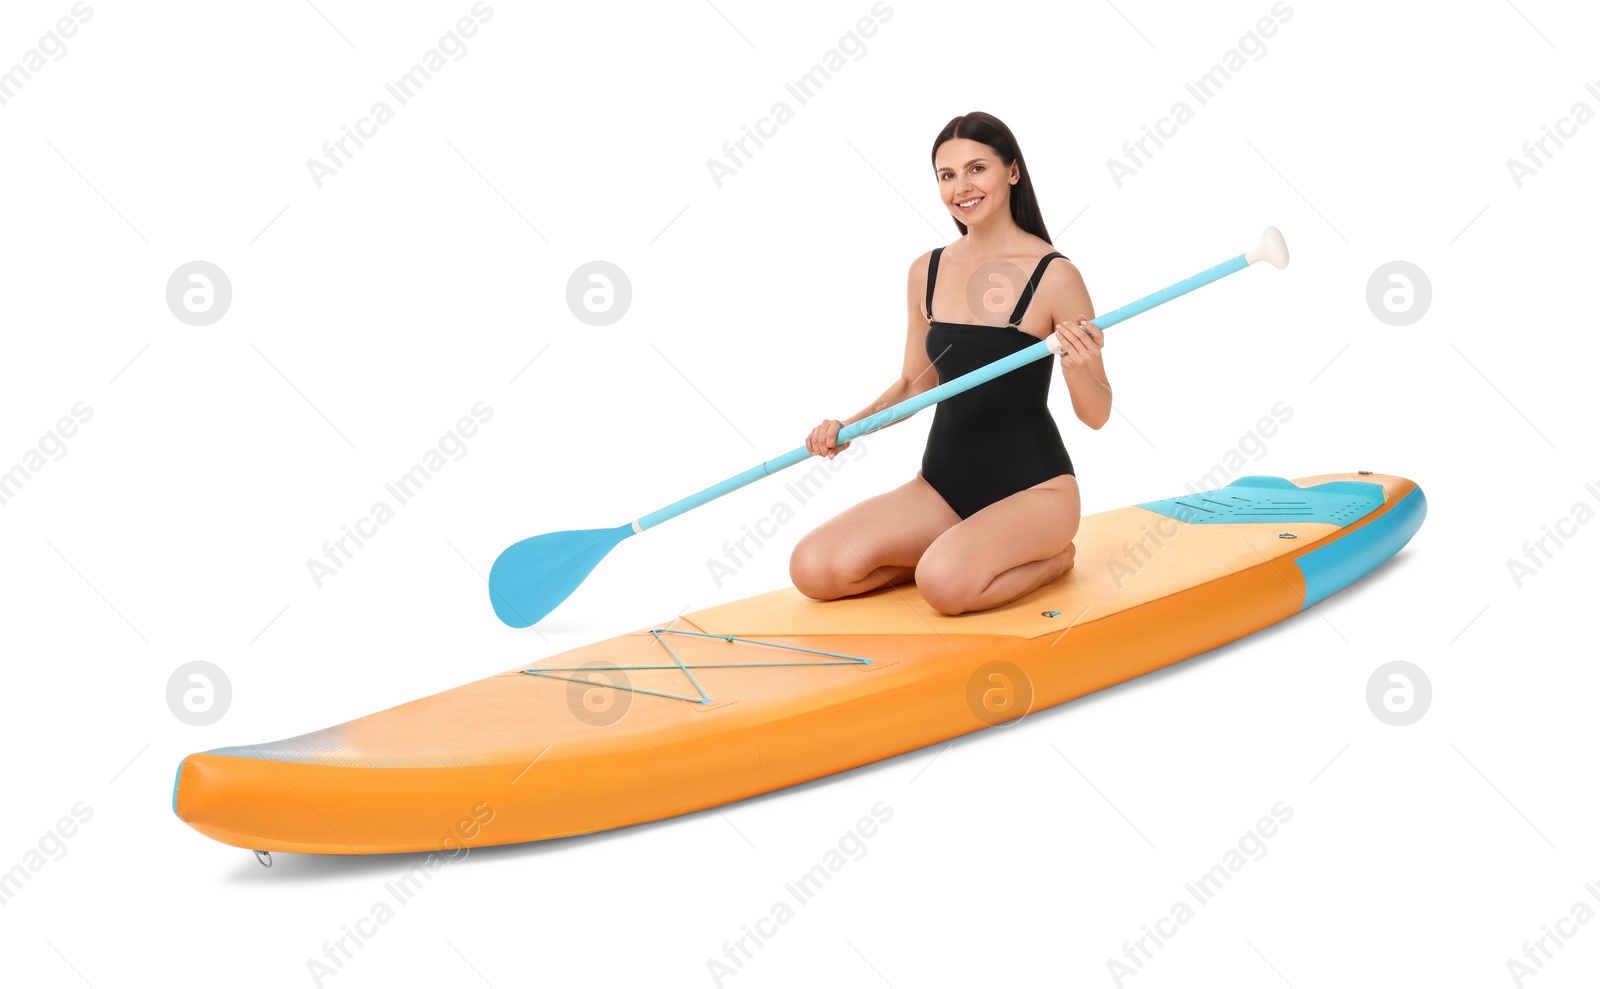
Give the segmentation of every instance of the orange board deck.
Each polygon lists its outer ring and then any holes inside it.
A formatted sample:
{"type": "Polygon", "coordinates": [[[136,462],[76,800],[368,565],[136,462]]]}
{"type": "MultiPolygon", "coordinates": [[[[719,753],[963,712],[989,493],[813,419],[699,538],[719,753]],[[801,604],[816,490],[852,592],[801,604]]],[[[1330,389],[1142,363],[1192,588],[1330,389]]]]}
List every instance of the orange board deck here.
{"type": "Polygon", "coordinates": [[[1226,487],[1083,517],[1074,566],[1062,578],[998,609],[953,617],[936,612],[910,583],[832,602],[813,601],[788,588],[708,608],[307,735],[190,755],[179,766],[172,804],[178,817],[214,840],[249,849],[332,854],[370,854],[522,842],[598,831],[693,812],[846,770],[954,737],[1142,675],[1270,626],[1359,578],[1398,551],[1420,527],[1427,505],[1415,482],[1394,475],[1344,473],[1298,479],[1242,478],[1226,487]]]}

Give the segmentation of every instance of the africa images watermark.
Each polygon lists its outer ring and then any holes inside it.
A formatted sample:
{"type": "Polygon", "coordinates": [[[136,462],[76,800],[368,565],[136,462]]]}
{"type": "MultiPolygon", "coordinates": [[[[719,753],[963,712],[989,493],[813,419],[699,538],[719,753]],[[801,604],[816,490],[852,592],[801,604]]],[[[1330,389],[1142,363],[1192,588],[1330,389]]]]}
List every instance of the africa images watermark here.
{"type": "MultiPolygon", "coordinates": [[[[1271,416],[1261,416],[1252,428],[1242,435],[1237,445],[1224,452],[1210,470],[1195,481],[1186,484],[1186,491],[1193,496],[1224,487],[1250,462],[1261,461],[1268,453],[1267,440],[1276,435],[1279,427],[1292,419],[1295,411],[1281,399],[1270,408],[1271,416]]],[[[1123,544],[1124,556],[1107,559],[1107,567],[1115,586],[1119,590],[1153,561],[1158,553],[1185,529],[1182,521],[1165,516],[1159,516],[1150,524],[1140,523],[1140,538],[1126,540],[1123,544]]]]}
{"type": "Polygon", "coordinates": [[[822,486],[843,468],[847,458],[852,462],[864,459],[868,450],[862,439],[858,437],[842,455],[815,463],[795,481],[786,481],[783,488],[793,499],[793,505],[787,498],[775,502],[768,513],[755,520],[754,525],[741,524],[742,535],[735,541],[723,541],[723,558],[707,557],[706,567],[715,587],[720,589],[726,579],[733,576],[755,557],[755,552],[776,536],[780,527],[797,516],[797,506],[803,506],[820,492],[822,486]]]}
{"type": "Polygon", "coordinates": [[[94,11],[80,0],[70,8],[71,17],[63,16],[38,41],[35,46],[24,53],[19,61],[0,73],[0,108],[10,103],[33,77],[45,68],[49,61],[60,62],[69,52],[64,39],[73,38],[82,26],[92,19],[94,11]]]}
{"type": "Polygon", "coordinates": [[[93,417],[95,411],[83,401],[77,401],[69,411],[69,415],[60,417],[32,448],[25,450],[9,469],[0,470],[0,506],[5,506],[17,497],[24,485],[49,464],[64,459],[68,452],[68,440],[76,435],[80,427],[93,417]]]}
{"type": "Polygon", "coordinates": [[[715,987],[721,987],[726,979],[738,974],[760,949],[797,915],[797,908],[811,902],[851,861],[860,861],[868,852],[866,841],[877,834],[881,825],[892,819],[895,810],[880,799],[870,807],[871,816],[861,816],[820,859],[817,863],[793,881],[783,884],[787,898],[777,900],[768,911],[751,925],[741,925],[741,935],[733,941],[724,941],[722,956],[707,958],[706,967],[715,987]]]}
{"type": "Polygon", "coordinates": [[[29,848],[22,856],[20,861],[8,870],[0,873],[0,908],[8,905],[20,892],[25,884],[29,882],[51,862],[59,862],[67,856],[69,850],[67,842],[77,834],[80,827],[94,818],[94,809],[80,800],[70,808],[70,816],[64,815],[42,835],[34,848],[29,848]]]}
{"type": "MultiPolygon", "coordinates": [[[[477,0],[470,9],[472,17],[460,17],[451,30],[441,36],[436,46],[427,50],[419,63],[415,63],[396,80],[383,83],[385,90],[398,106],[404,106],[418,94],[449,61],[458,62],[466,56],[468,49],[463,39],[474,37],[481,26],[493,18],[494,10],[483,0],[477,0]]],[[[323,159],[307,158],[306,168],[317,190],[322,190],[325,180],[335,175],[353,160],[355,153],[348,145],[353,143],[357,151],[365,146],[365,141],[376,137],[380,127],[389,123],[395,116],[395,109],[383,98],[372,103],[367,115],[358,119],[353,128],[342,124],[339,138],[322,143],[323,159]]]]}
{"type": "MultiPolygon", "coordinates": [[[[1516,189],[1523,189],[1525,179],[1530,178],[1553,160],[1556,152],[1565,147],[1565,140],[1577,137],[1579,127],[1587,124],[1595,118],[1597,112],[1585,101],[1580,99],[1572,105],[1568,114],[1556,120],[1554,127],[1541,124],[1541,135],[1536,139],[1523,142],[1521,149],[1526,162],[1511,158],[1506,159],[1506,167],[1516,189]],[[1552,142],[1555,146],[1555,152],[1549,147],[1552,142]]],[[[1585,82],[1585,91],[1600,103],[1600,87],[1594,82],[1585,82]]]]}
{"type": "Polygon", "coordinates": [[[470,852],[471,844],[496,817],[496,810],[486,801],[475,805],[455,823],[451,831],[441,837],[439,849],[432,851],[409,867],[400,877],[384,884],[385,898],[375,901],[366,913],[351,924],[341,925],[341,935],[333,941],[323,941],[321,957],[307,958],[305,967],[315,986],[322,987],[326,979],[338,975],[360,950],[397,916],[397,908],[407,905],[447,865],[464,860],[470,852]]]}
{"type": "MultiPolygon", "coordinates": [[[[1581,927],[1596,917],[1596,909],[1587,901],[1581,899],[1574,901],[1567,913],[1556,919],[1553,924],[1541,924],[1541,935],[1532,941],[1523,941],[1521,958],[1509,957],[1505,964],[1514,986],[1521,988],[1528,977],[1540,974],[1548,961],[1554,958],[1552,947],[1559,949],[1566,946],[1566,942],[1577,936],[1581,927]]],[[[1600,904],[1600,887],[1594,882],[1587,882],[1583,888],[1591,898],[1600,904]]]]}
{"type": "MultiPolygon", "coordinates": [[[[868,52],[864,39],[875,36],[880,26],[892,18],[894,11],[884,0],[877,0],[870,9],[871,17],[860,17],[851,30],[841,37],[834,48],[828,49],[810,69],[796,79],[784,83],[785,92],[803,107],[850,61],[860,61],[868,52]]],[[[764,146],[764,140],[776,137],[779,127],[793,119],[796,111],[786,100],[778,99],[769,109],[767,114],[756,120],[754,127],[741,124],[741,136],[722,145],[723,159],[707,158],[706,166],[715,188],[721,190],[725,182],[751,161],[755,153],[749,146],[752,142],[758,150],[764,146]]]]}
{"type": "Polygon", "coordinates": [[[1246,456],[1251,461],[1259,461],[1265,457],[1268,451],[1265,441],[1275,435],[1279,426],[1290,421],[1295,411],[1283,400],[1279,400],[1270,408],[1271,416],[1263,416],[1258,419],[1254,427],[1241,437],[1236,447],[1225,452],[1211,470],[1186,486],[1186,490],[1193,494],[1226,486],[1246,465],[1246,456]]]}
{"type": "Polygon", "coordinates": [[[1594,500],[1594,505],[1582,498],[1575,502],[1568,513],[1555,520],[1552,524],[1541,524],[1542,535],[1535,541],[1523,543],[1523,559],[1511,557],[1506,560],[1506,568],[1517,590],[1521,590],[1526,580],[1540,573],[1560,549],[1579,534],[1580,528],[1595,518],[1597,514],[1596,505],[1600,505],[1600,486],[1595,482],[1587,482],[1584,489],[1594,500]]]}
{"type": "Polygon", "coordinates": [[[449,463],[461,461],[469,451],[467,440],[476,435],[480,427],[494,416],[494,410],[482,400],[471,406],[471,416],[463,416],[407,471],[394,480],[385,482],[384,489],[395,500],[395,507],[382,498],[373,503],[368,512],[351,524],[341,524],[341,536],[322,544],[322,560],[312,556],[306,560],[306,568],[317,590],[322,589],[325,580],[341,571],[360,549],[396,516],[396,506],[404,506],[419,494],[425,484],[449,463]]]}
{"type": "Polygon", "coordinates": [[[1280,827],[1292,819],[1295,810],[1282,800],[1271,806],[1270,815],[1260,817],[1251,829],[1242,835],[1234,848],[1227,849],[1218,862],[1194,880],[1183,884],[1188,898],[1175,901],[1166,915],[1157,919],[1153,925],[1141,925],[1141,934],[1136,940],[1123,942],[1121,957],[1108,957],[1106,966],[1115,986],[1120,989],[1128,977],[1139,974],[1148,961],[1154,958],[1154,949],[1160,949],[1197,915],[1196,908],[1210,903],[1231,880],[1251,862],[1259,862],[1268,852],[1267,840],[1276,835],[1280,827]]]}
{"type": "MultiPolygon", "coordinates": [[[[1281,25],[1293,18],[1294,10],[1283,0],[1278,0],[1270,9],[1271,17],[1261,16],[1251,30],[1221,56],[1221,60],[1192,82],[1185,82],[1184,89],[1201,107],[1213,99],[1229,81],[1251,61],[1258,62],[1266,56],[1268,49],[1265,39],[1275,37],[1281,25]]],[[[1154,126],[1141,125],[1141,136],[1122,144],[1124,160],[1107,158],[1106,167],[1116,188],[1120,191],[1125,180],[1133,176],[1153,159],[1155,152],[1149,146],[1152,142],[1157,150],[1165,146],[1164,140],[1176,137],[1180,128],[1195,117],[1195,109],[1183,98],[1172,103],[1167,115],[1156,119],[1154,126]]]]}

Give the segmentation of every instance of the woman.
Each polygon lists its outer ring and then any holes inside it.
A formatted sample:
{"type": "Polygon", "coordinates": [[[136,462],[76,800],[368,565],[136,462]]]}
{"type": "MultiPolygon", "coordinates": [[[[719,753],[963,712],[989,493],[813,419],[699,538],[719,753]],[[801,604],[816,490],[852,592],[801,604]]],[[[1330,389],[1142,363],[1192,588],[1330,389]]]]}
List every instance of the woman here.
{"type": "MultiPolygon", "coordinates": [[[[938,403],[917,477],[893,490],[866,500],[809,532],[794,549],[789,572],[798,591],[826,601],[913,579],[929,605],[948,616],[995,608],[1059,578],[1071,567],[1081,511],[1076,475],[1045,401],[1052,376],[1050,360],[1038,360],[938,403]]],[[[850,444],[834,445],[844,426],[1037,342],[1053,332],[1065,348],[1059,364],[1077,417],[1094,430],[1110,416],[1111,391],[1102,362],[1103,333],[1089,321],[1094,308],[1075,265],[1053,250],[1018,143],[1004,123],[988,113],[974,112],[950,120],[933,143],[932,160],[941,197],[962,236],[956,242],[918,257],[910,267],[907,289],[908,329],[902,374],[874,403],[846,420],[824,419],[805,440],[808,451],[831,458],[850,444]],[[1002,300],[985,291],[996,272],[1014,272],[1002,300]]]]}

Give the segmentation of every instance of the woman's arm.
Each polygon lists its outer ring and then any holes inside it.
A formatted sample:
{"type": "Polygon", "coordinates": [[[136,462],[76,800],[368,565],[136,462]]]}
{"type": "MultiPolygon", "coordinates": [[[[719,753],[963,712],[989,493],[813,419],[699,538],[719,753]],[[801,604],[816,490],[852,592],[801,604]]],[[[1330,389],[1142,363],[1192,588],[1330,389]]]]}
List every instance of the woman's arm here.
{"type": "Polygon", "coordinates": [[[825,420],[813,430],[807,441],[807,448],[814,453],[830,456],[847,447],[848,443],[838,447],[832,445],[839,429],[929,390],[940,383],[926,352],[928,322],[921,309],[931,251],[914,260],[908,272],[906,296],[908,321],[901,375],[871,404],[843,421],[825,420]]]}
{"type": "Polygon", "coordinates": [[[1109,419],[1112,402],[1112,392],[1101,355],[1104,333],[1090,322],[1094,309],[1078,269],[1063,258],[1049,266],[1041,291],[1049,297],[1056,335],[1061,338],[1065,351],[1060,358],[1062,375],[1068,386],[1074,411],[1078,418],[1093,429],[1100,429],[1109,419]]]}

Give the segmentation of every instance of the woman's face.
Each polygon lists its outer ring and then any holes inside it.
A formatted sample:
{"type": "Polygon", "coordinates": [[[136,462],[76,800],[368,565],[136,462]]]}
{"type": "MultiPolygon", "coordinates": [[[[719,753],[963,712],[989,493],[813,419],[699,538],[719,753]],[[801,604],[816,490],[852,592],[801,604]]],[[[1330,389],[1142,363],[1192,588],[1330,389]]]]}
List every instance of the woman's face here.
{"type": "Polygon", "coordinates": [[[1008,168],[993,148],[970,139],[954,138],[940,145],[935,156],[935,171],[941,196],[947,208],[956,219],[969,226],[996,215],[1009,215],[1009,187],[1018,180],[1019,174],[1014,162],[1008,168]]]}

